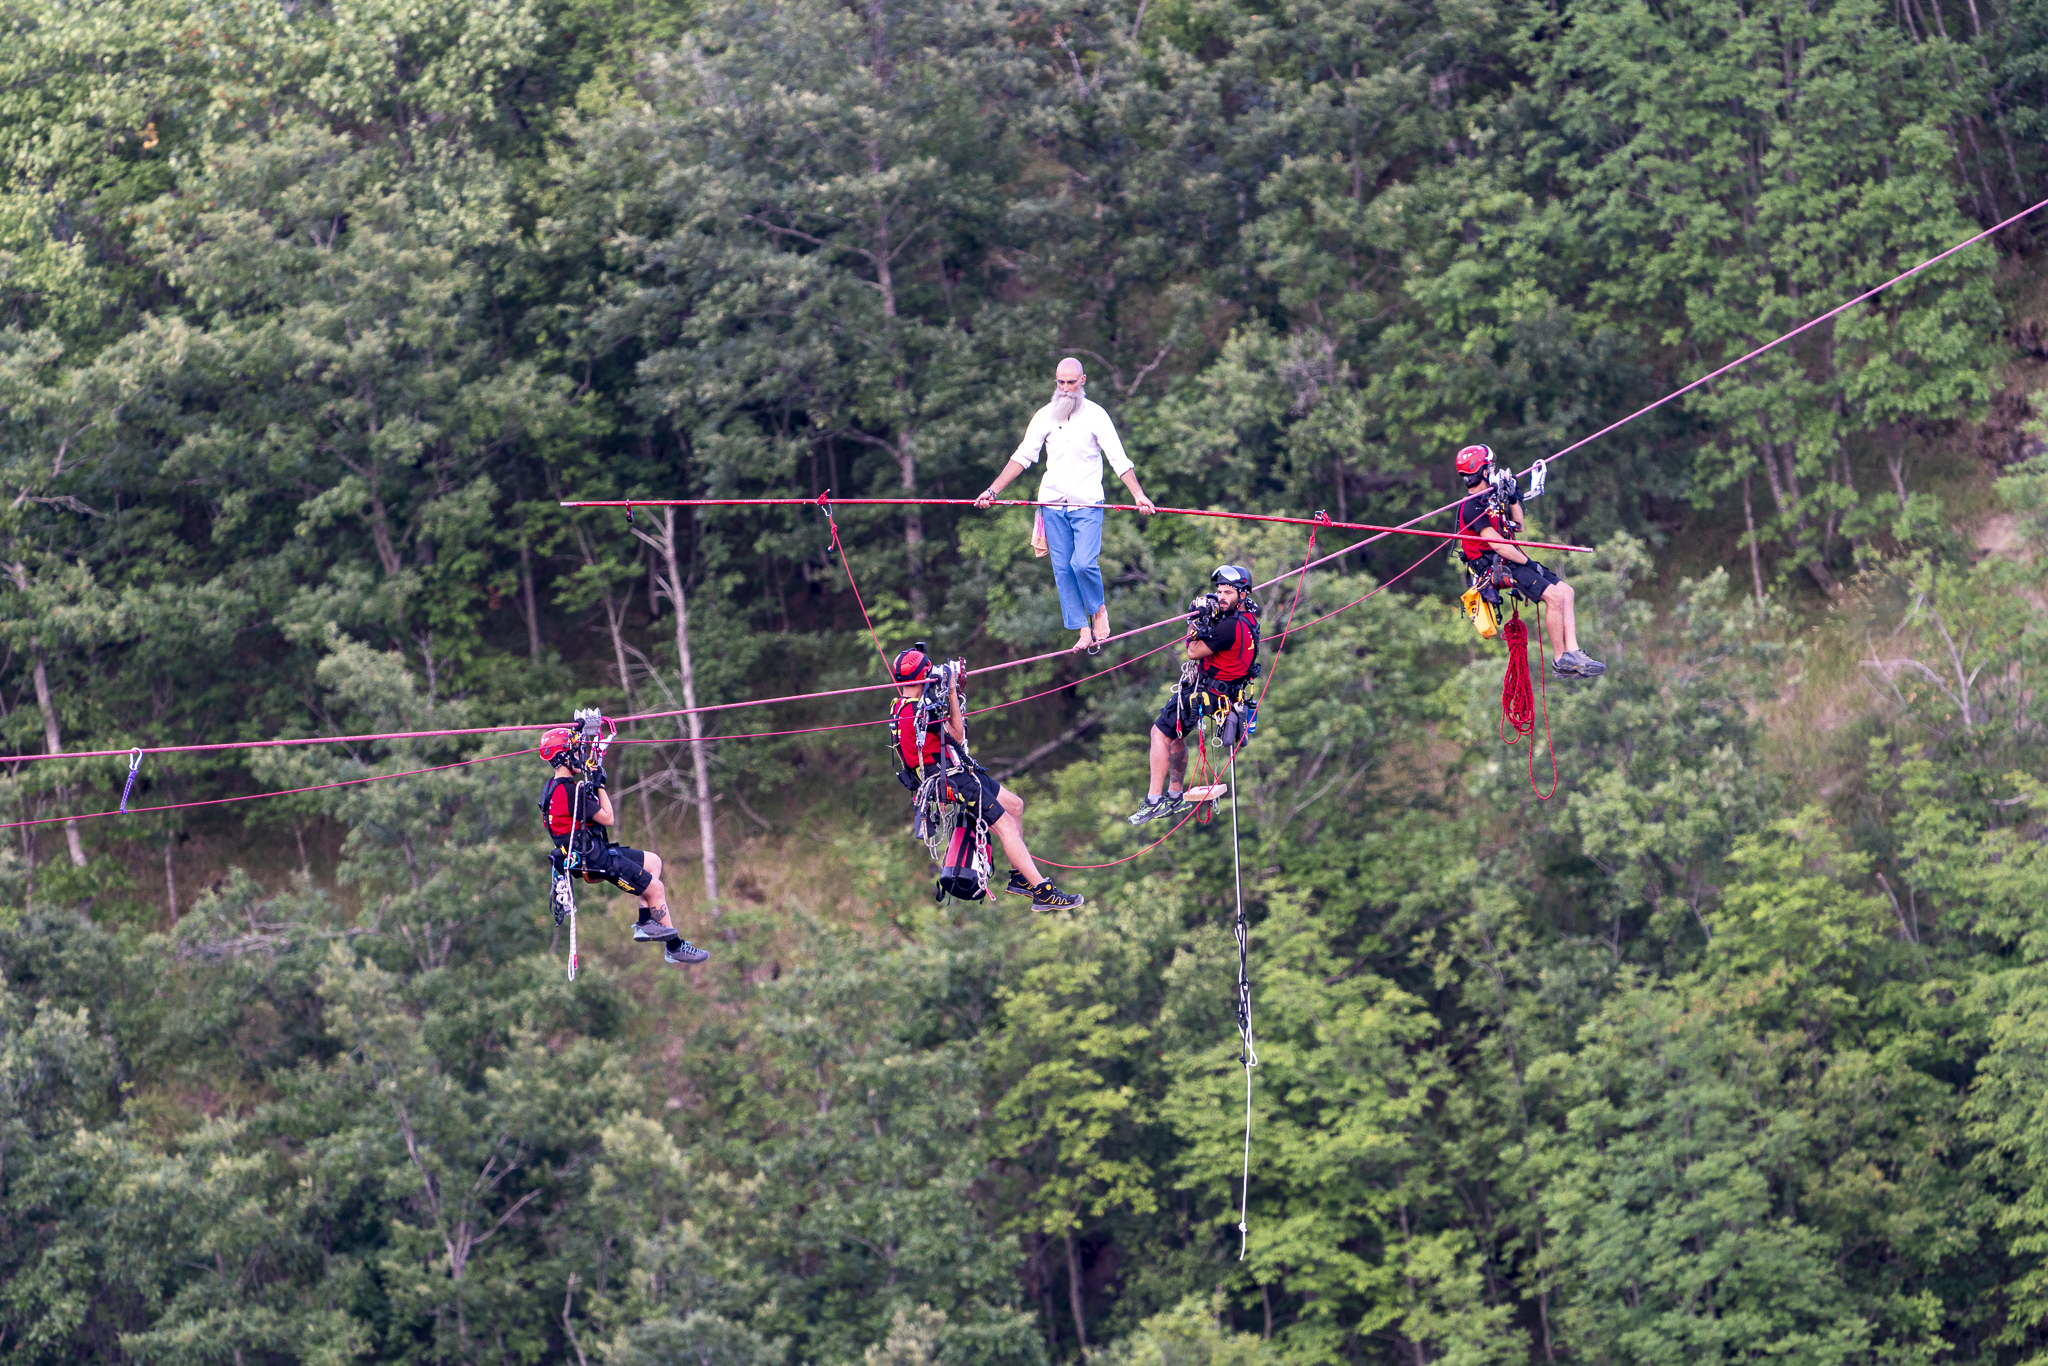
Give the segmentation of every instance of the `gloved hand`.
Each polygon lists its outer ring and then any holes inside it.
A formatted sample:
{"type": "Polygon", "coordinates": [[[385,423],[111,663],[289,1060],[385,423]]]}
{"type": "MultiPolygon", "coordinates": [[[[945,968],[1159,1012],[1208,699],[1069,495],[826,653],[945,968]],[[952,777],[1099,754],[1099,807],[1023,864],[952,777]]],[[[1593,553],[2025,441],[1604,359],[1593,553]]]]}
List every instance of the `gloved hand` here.
{"type": "Polygon", "coordinates": [[[609,783],[608,774],[603,767],[599,766],[591,776],[590,780],[593,786],[600,790],[608,789],[609,783]]]}

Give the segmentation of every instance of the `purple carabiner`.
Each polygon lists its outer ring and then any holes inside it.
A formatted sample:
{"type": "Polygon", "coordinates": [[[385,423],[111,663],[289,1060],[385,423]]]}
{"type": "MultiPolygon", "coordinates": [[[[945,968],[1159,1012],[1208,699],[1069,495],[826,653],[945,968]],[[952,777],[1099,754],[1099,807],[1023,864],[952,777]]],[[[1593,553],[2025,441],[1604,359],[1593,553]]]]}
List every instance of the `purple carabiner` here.
{"type": "Polygon", "coordinates": [[[127,814],[129,801],[144,752],[141,748],[136,748],[131,751],[129,768],[119,808],[121,814],[127,814]]]}

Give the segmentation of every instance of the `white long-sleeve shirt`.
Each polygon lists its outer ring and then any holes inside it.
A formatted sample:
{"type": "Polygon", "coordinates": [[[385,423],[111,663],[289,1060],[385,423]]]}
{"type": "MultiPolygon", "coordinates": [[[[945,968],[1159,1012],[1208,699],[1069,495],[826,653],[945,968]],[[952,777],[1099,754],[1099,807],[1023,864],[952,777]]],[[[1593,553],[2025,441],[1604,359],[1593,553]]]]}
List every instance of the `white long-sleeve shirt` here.
{"type": "Polygon", "coordinates": [[[1106,410],[1086,399],[1065,422],[1055,420],[1050,402],[1033,416],[1024,438],[1011,459],[1027,469],[1037,461],[1042,447],[1047,465],[1037,495],[1041,502],[1091,506],[1105,502],[1102,467],[1104,457],[1119,477],[1133,468],[1106,410]]]}

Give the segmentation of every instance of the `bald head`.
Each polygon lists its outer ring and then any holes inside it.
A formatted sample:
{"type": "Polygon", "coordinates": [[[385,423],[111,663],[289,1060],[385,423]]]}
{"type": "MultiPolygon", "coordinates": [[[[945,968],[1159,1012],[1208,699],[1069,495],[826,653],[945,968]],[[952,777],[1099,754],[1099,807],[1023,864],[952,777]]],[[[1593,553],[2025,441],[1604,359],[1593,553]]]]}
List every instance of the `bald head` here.
{"type": "Polygon", "coordinates": [[[1081,363],[1077,359],[1069,357],[1061,360],[1056,368],[1056,385],[1052,403],[1055,420],[1063,422],[1070,418],[1085,400],[1085,372],[1081,363]]]}

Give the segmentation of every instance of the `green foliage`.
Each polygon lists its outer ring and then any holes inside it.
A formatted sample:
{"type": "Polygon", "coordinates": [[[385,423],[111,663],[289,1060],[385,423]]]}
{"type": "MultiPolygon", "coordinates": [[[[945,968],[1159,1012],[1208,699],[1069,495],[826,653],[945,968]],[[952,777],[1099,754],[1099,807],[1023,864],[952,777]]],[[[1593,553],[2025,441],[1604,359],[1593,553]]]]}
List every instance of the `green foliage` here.
{"type": "MultiPolygon", "coordinates": [[[[2003,217],[2033,195],[2048,29],[2039,5],[1488,3],[882,0],[437,0],[23,3],[0,26],[0,724],[8,830],[0,895],[0,1355],[36,1362],[937,1366],[2031,1361],[2048,1349],[2043,640],[2038,603],[2048,465],[2019,463],[1992,485],[2012,537],[1980,552],[1921,471],[2000,383],[2007,281],[2032,271],[2017,237],[1981,244],[1568,459],[1535,512],[1545,535],[1599,545],[1566,562],[1583,642],[1612,672],[1541,693],[1560,790],[1500,730],[1501,655],[1451,610],[1443,549],[1388,539],[1265,592],[1261,732],[1239,756],[1197,755],[1234,795],[1157,846],[1123,822],[1143,783],[1144,730],[1173,674],[1150,640],[975,678],[975,751],[1027,800],[1027,837],[1089,905],[1035,918],[1016,899],[937,904],[868,728],[703,743],[710,801],[681,779],[668,717],[631,724],[610,762],[619,809],[715,962],[686,976],[627,946],[611,895],[585,893],[578,979],[546,911],[529,726],[589,704],[623,715],[682,708],[682,609],[700,704],[872,685],[875,631],[992,665],[1066,642],[1025,511],[811,505],[815,499],[976,493],[1074,353],[1162,504],[1403,520],[1447,493],[1441,457],[1477,435],[1519,464],[1591,431],[2003,217]],[[680,510],[675,564],[586,498],[788,497],[790,506],[680,510]],[[1234,1013],[1241,886],[1258,1063],[1246,1077],[1234,1013]],[[728,860],[719,903],[696,897],[700,821],[728,860]],[[261,751],[238,740],[468,731],[261,751]],[[1829,668],[1862,690],[1796,719],[1829,668]]],[[[1219,559],[1274,577],[1346,544],[1297,526],[1115,517],[1102,556],[1119,630],[1175,615],[1219,559]]],[[[719,736],[873,722],[875,694],[854,692],[717,721],[719,736]]]]}

